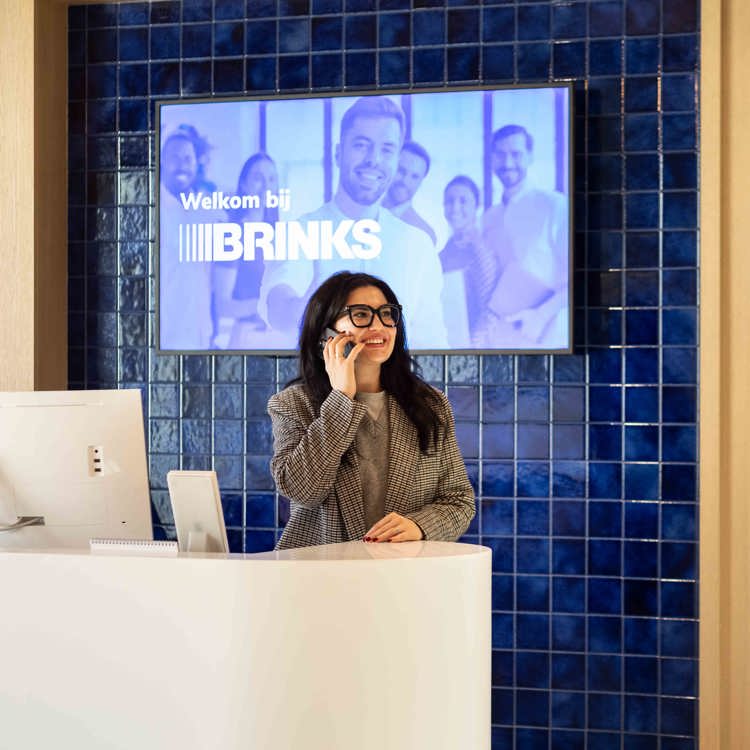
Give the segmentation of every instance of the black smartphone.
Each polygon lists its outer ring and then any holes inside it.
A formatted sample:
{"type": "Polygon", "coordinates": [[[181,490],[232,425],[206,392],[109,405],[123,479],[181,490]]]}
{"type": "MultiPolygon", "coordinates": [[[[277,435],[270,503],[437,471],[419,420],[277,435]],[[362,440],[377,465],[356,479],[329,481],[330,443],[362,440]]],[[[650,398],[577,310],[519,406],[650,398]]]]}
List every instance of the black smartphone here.
{"type": "MultiPolygon", "coordinates": [[[[324,330],[323,335],[321,339],[321,354],[322,356],[322,351],[329,337],[330,338],[334,338],[339,335],[339,332],[329,327],[324,330]]],[[[347,357],[354,347],[354,345],[352,342],[348,342],[344,348],[344,357],[347,357]]]]}

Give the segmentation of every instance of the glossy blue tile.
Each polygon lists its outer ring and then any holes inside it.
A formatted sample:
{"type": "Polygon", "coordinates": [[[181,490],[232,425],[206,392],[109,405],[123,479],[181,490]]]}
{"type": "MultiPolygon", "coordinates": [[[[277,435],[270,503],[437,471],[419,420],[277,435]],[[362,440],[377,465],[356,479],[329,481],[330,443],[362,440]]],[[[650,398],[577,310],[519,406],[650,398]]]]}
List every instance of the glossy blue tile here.
{"type": "Polygon", "coordinates": [[[482,435],[483,455],[487,459],[498,458],[512,458],[514,454],[514,432],[512,424],[488,424],[483,427],[482,435]]]}
{"type": "Polygon", "coordinates": [[[512,42],[515,37],[515,9],[512,7],[491,7],[483,9],[482,28],[482,38],[485,43],[502,42],[512,42]]]}
{"type": "Polygon", "coordinates": [[[406,50],[400,50],[380,53],[378,56],[379,72],[379,78],[380,84],[384,86],[397,85],[408,85],[409,81],[409,52],[406,50]]]}
{"type": "Polygon", "coordinates": [[[658,545],[656,542],[638,541],[627,541],[625,544],[624,554],[625,560],[624,575],[627,577],[638,578],[654,578],[658,577],[659,568],[658,553],[658,545]]]}
{"type": "Polygon", "coordinates": [[[530,652],[522,651],[515,654],[516,662],[516,685],[520,687],[549,689],[550,674],[549,663],[549,657],[547,653],[539,652],[530,652]]]}
{"type": "Polygon", "coordinates": [[[549,615],[531,614],[518,614],[516,617],[516,648],[539,649],[549,649],[549,615]]]}
{"type": "Polygon", "coordinates": [[[445,16],[442,11],[438,11],[426,10],[427,11],[413,13],[412,18],[412,33],[413,45],[418,46],[441,44],[445,42],[445,16]]]}
{"type": "Polygon", "coordinates": [[[517,467],[517,495],[520,497],[535,497],[540,498],[549,496],[549,464],[545,462],[518,462],[517,467]]]}
{"type": "Polygon", "coordinates": [[[347,49],[366,49],[375,47],[377,30],[377,17],[373,14],[358,16],[347,16],[345,20],[345,44],[347,49]]]}
{"type": "Polygon", "coordinates": [[[589,198],[589,211],[588,228],[592,230],[609,229],[618,229],[622,228],[623,222],[623,209],[621,196],[617,194],[591,194],[589,198]]]}
{"type": "MultiPolygon", "coordinates": [[[[556,689],[581,690],[585,688],[586,673],[585,668],[584,656],[575,654],[553,653],[551,657],[551,688],[556,689]]],[[[553,695],[553,707],[554,705],[554,693],[553,695]]]]}
{"type": "Polygon", "coordinates": [[[150,8],[150,23],[155,24],[174,23],[180,20],[181,3],[176,0],[167,0],[169,1],[155,2],[151,3],[150,8]]]}
{"type": "Polygon", "coordinates": [[[584,613],[586,610],[586,580],[582,578],[556,576],[553,580],[552,589],[552,610],[557,613],[561,612],[570,613],[584,613]]]}
{"type": "Polygon", "coordinates": [[[659,628],[661,652],[664,656],[685,657],[695,657],[698,652],[698,623],[693,621],[679,620],[660,620],[659,628]]]}
{"type": "Polygon", "coordinates": [[[492,618],[492,648],[512,648],[514,644],[514,635],[513,624],[514,616],[511,614],[501,614],[493,613],[492,618]]]}
{"type": "Polygon", "coordinates": [[[657,722],[658,710],[657,699],[654,697],[637,695],[626,695],[625,700],[624,727],[627,731],[641,733],[657,731],[657,722]]]}
{"type": "Polygon", "coordinates": [[[588,571],[590,575],[619,575],[621,572],[621,561],[622,549],[620,541],[593,539],[588,541],[588,571]]]}
{"type": "Polygon", "coordinates": [[[427,49],[413,51],[413,78],[415,83],[436,83],[444,81],[444,53],[442,49],[427,49]]]}
{"type": "MultiPolygon", "coordinates": [[[[598,729],[616,729],[620,728],[621,704],[621,699],[620,695],[591,693],[588,696],[588,727],[598,729]]],[[[612,748],[612,738],[600,736],[602,743],[601,748],[612,748]]],[[[589,748],[593,748],[593,743],[589,743],[589,748]]],[[[588,735],[592,737],[597,735],[588,735]]]]}
{"type": "Polygon", "coordinates": [[[505,610],[512,611],[514,607],[514,577],[509,575],[492,574],[492,606],[493,610],[505,610]]]}
{"type": "Polygon", "coordinates": [[[621,464],[617,463],[607,463],[597,462],[595,463],[589,463],[589,497],[593,498],[616,499],[620,499],[622,492],[622,471],[621,464]]]}
{"type": "Polygon", "coordinates": [[[622,677],[622,657],[615,655],[591,655],[588,659],[588,690],[607,692],[616,692],[620,690],[620,684],[622,677]]]}
{"type": "Polygon", "coordinates": [[[659,5],[655,4],[649,0],[626,0],[626,32],[630,35],[637,35],[656,34],[660,32],[661,10],[659,5]]]}
{"type": "Polygon", "coordinates": [[[649,616],[656,617],[659,613],[659,606],[658,585],[656,581],[646,580],[625,580],[624,597],[625,614],[632,616],[649,616]]]}
{"type": "Polygon", "coordinates": [[[513,501],[493,500],[484,500],[482,504],[482,519],[483,533],[491,535],[512,535],[514,531],[514,506],[513,501]]]}
{"type": "Polygon", "coordinates": [[[664,542],[661,546],[661,574],[662,578],[692,580],[696,578],[696,544],[689,542],[664,542]]]}
{"type": "Polygon", "coordinates": [[[664,539],[672,539],[695,540],[697,537],[697,528],[696,523],[697,511],[694,505],[673,504],[664,504],[662,510],[662,535],[664,539]]]}
{"type": "Polygon", "coordinates": [[[695,345],[697,338],[697,316],[695,310],[663,310],[662,315],[663,344],[682,344],[695,345]]]}
{"type": "Polygon", "coordinates": [[[519,575],[516,580],[516,609],[523,611],[548,611],[550,604],[550,585],[549,578],[545,576],[525,576],[519,575]]]}
{"type": "Polygon", "coordinates": [[[631,307],[657,306],[659,303],[659,275],[657,271],[629,271],[625,274],[626,284],[625,304],[631,307]]]}
{"type": "Polygon", "coordinates": [[[592,616],[588,618],[588,648],[591,653],[619,653],[622,649],[621,645],[622,635],[621,618],[608,616],[592,616]]]}
{"type": "Polygon", "coordinates": [[[662,460],[680,462],[680,461],[691,462],[696,461],[697,455],[697,437],[696,428],[692,426],[664,426],[662,429],[662,460]]]}
{"type": "Polygon", "coordinates": [[[251,21],[246,24],[245,29],[245,38],[246,52],[249,54],[261,54],[272,53],[276,51],[277,35],[277,26],[275,21],[265,20],[263,21],[251,21]]]}
{"type": "Polygon", "coordinates": [[[549,541],[545,539],[517,539],[516,544],[517,571],[525,573],[545,573],[549,572],[549,541]]]}
{"type": "Polygon", "coordinates": [[[542,459],[549,458],[549,429],[548,425],[530,424],[519,426],[517,436],[517,457],[521,459],[542,459]]]}
{"type": "Polygon", "coordinates": [[[585,544],[582,540],[564,539],[553,539],[552,556],[552,572],[556,574],[572,575],[585,573],[586,567],[586,549],[585,544]]]}
{"type": "Polygon", "coordinates": [[[585,37],[587,32],[587,20],[586,5],[582,3],[566,3],[564,4],[557,4],[552,6],[552,37],[559,39],[568,39],[585,37]]]}
{"type": "Polygon", "coordinates": [[[621,428],[616,425],[595,425],[593,424],[589,426],[589,458],[595,460],[621,460],[622,445],[621,441],[622,433],[621,428]]]}
{"type": "Polygon", "coordinates": [[[278,11],[280,16],[308,15],[310,12],[310,0],[278,0],[278,11]]]}
{"type": "Polygon", "coordinates": [[[620,40],[589,41],[589,75],[594,76],[605,76],[618,75],[621,73],[623,52],[622,43],[620,40]]]}
{"type": "Polygon", "coordinates": [[[695,707],[696,702],[692,700],[676,698],[660,698],[660,731],[667,734],[675,734],[692,735],[695,731],[695,707]]]}
{"type": "MultiPolygon", "coordinates": [[[[634,617],[625,617],[624,622],[624,644],[626,653],[646,655],[656,654],[658,649],[657,624],[657,619],[634,617]]],[[[633,679],[648,679],[653,681],[653,688],[646,686],[642,692],[656,692],[656,664],[654,659],[653,677],[649,677],[650,672],[646,671],[649,663],[638,659],[638,663],[632,671],[633,679]]],[[[626,667],[626,681],[628,677],[628,671],[626,667]]],[[[635,689],[627,686],[626,682],[626,689],[635,689]]]]}
{"type": "Polygon", "coordinates": [[[590,578],[588,581],[588,612],[596,614],[609,614],[613,615],[620,614],[622,609],[621,599],[622,597],[622,583],[619,579],[605,578],[590,578]]]}
{"type": "Polygon", "coordinates": [[[448,48],[447,53],[447,74],[449,82],[475,81],[479,75],[479,70],[480,50],[479,46],[473,46],[471,47],[464,47],[448,48]]]}
{"type": "MultiPolygon", "coordinates": [[[[513,691],[509,690],[493,689],[491,697],[491,719],[494,724],[513,724],[513,691]]],[[[508,729],[508,733],[512,742],[512,729],[508,729]]]]}
{"type": "Polygon", "coordinates": [[[630,75],[654,73],[658,71],[660,60],[660,47],[658,38],[631,38],[626,40],[625,45],[626,67],[626,73],[630,75]]]}
{"type": "Polygon", "coordinates": [[[659,428],[656,426],[625,426],[625,460],[634,461],[657,461],[659,458],[659,428]]]}
{"type": "Polygon", "coordinates": [[[479,41],[479,11],[474,9],[461,9],[459,10],[448,10],[447,15],[447,44],[475,43],[479,41]]]}
{"type": "Polygon", "coordinates": [[[514,479],[513,464],[510,462],[483,462],[482,467],[482,483],[484,496],[507,497],[513,495],[514,479]]]}
{"type": "Polygon", "coordinates": [[[573,77],[581,77],[585,74],[586,58],[586,46],[584,42],[556,42],[553,47],[553,75],[560,78],[573,77]]]}
{"type": "Polygon", "coordinates": [[[665,112],[693,112],[697,106],[697,83],[695,74],[675,74],[662,77],[662,107],[665,112]]]}
{"type": "Polygon", "coordinates": [[[691,71],[696,69],[698,58],[698,36],[690,34],[675,36],[665,36],[663,40],[662,54],[663,68],[665,72],[691,71]]]}
{"type": "Polygon", "coordinates": [[[485,538],[484,543],[492,549],[493,557],[492,568],[494,572],[514,572],[514,545],[512,539],[507,539],[485,538]]]}
{"type": "MultiPolygon", "coordinates": [[[[309,21],[306,19],[298,19],[285,19],[279,21],[279,52],[286,53],[299,53],[307,51],[310,45],[310,39],[309,35],[310,29],[309,21]]],[[[233,51],[227,54],[238,54],[233,51]]]]}
{"type": "MultiPolygon", "coordinates": [[[[549,722],[549,692],[540,690],[525,690],[516,692],[516,721],[520,724],[534,726],[546,726],[549,722]]],[[[533,738],[534,735],[529,733],[529,730],[516,730],[516,737],[523,732],[533,738]]],[[[537,747],[541,747],[541,743],[534,743],[537,747]]],[[[516,743],[519,747],[521,743],[516,743]]],[[[525,743],[528,748],[529,744],[525,743]]]]}
{"type": "Polygon", "coordinates": [[[499,651],[496,650],[492,652],[492,686],[512,686],[513,682],[513,652],[499,651]]]}
{"type": "Polygon", "coordinates": [[[604,501],[595,501],[591,500],[588,505],[589,527],[589,535],[595,537],[617,537],[621,535],[622,527],[622,506],[620,502],[604,501]]]}
{"type": "Polygon", "coordinates": [[[186,94],[200,94],[211,90],[212,74],[212,64],[210,60],[196,62],[186,62],[182,64],[182,91],[186,94]]]}
{"type": "Polygon", "coordinates": [[[553,437],[553,454],[556,459],[577,459],[581,460],[585,458],[585,433],[583,425],[559,425],[554,428],[553,437]]]}
{"type": "Polygon", "coordinates": [[[588,303],[592,306],[620,306],[622,303],[622,276],[621,272],[615,271],[597,271],[588,274],[588,303]]]}
{"type": "Polygon", "coordinates": [[[158,33],[150,34],[150,55],[151,59],[174,59],[180,57],[180,43],[181,37],[179,25],[166,25],[160,27],[158,33]]]}
{"type": "MultiPolygon", "coordinates": [[[[222,0],[222,2],[215,5],[214,16],[216,20],[221,20],[238,18],[242,18],[245,13],[245,4],[244,0],[222,0]]],[[[183,19],[184,17],[184,10],[183,12],[183,19]]]]}
{"type": "Polygon", "coordinates": [[[695,422],[697,418],[697,394],[695,386],[664,386],[662,389],[662,418],[664,422],[695,422]]]}
{"type": "Polygon", "coordinates": [[[625,315],[626,337],[626,343],[630,345],[656,345],[659,341],[659,320],[658,311],[654,310],[627,310],[625,315]]]}
{"type": "Polygon", "coordinates": [[[663,27],[665,33],[680,33],[696,31],[698,24],[698,5],[697,0],[663,0],[663,27]]]}
{"type": "Polygon", "coordinates": [[[661,693],[664,695],[697,697],[697,661],[692,659],[663,659],[661,666],[661,693]]]}
{"type": "Polygon", "coordinates": [[[642,229],[657,228],[659,225],[659,193],[634,193],[628,195],[626,199],[626,225],[628,229],[642,229]]]}
{"type": "Polygon", "coordinates": [[[240,92],[244,90],[244,62],[240,59],[235,60],[216,60],[213,64],[213,91],[218,94],[222,94],[240,92]]]}
{"type": "Polygon", "coordinates": [[[586,523],[586,506],[583,502],[572,500],[553,501],[552,516],[552,528],[553,534],[561,536],[573,536],[582,537],[585,535],[586,523]]]}
{"type": "Polygon", "coordinates": [[[626,498],[632,500],[649,500],[658,498],[659,474],[658,466],[654,464],[626,464],[624,478],[625,484],[624,489],[626,498]]]}
{"type": "Polygon", "coordinates": [[[586,618],[579,615],[566,615],[556,614],[551,617],[552,633],[552,647],[557,650],[579,652],[585,650],[585,646],[586,618]]]}
{"type": "Polygon", "coordinates": [[[585,695],[580,693],[556,691],[551,694],[551,726],[556,727],[579,728],[585,726],[585,695]]]}
{"type": "MultiPolygon", "coordinates": [[[[658,132],[658,119],[656,115],[650,114],[626,114],[625,119],[625,147],[628,152],[635,151],[655,151],[658,146],[659,135],[658,132]]],[[[673,138],[675,143],[682,142],[677,138],[673,138]]]]}
{"type": "MultiPolygon", "coordinates": [[[[282,57],[279,58],[279,86],[281,89],[294,90],[307,88],[309,84],[309,73],[308,60],[307,56],[297,55],[298,56],[282,57]]],[[[359,67],[363,60],[358,60],[354,66],[355,76],[367,68],[367,75],[374,75],[374,56],[368,56],[367,66],[359,67]]],[[[348,62],[347,60],[347,71],[349,71],[348,62]]]]}
{"type": "Polygon", "coordinates": [[[340,17],[313,17],[311,23],[311,47],[313,51],[330,50],[338,50],[342,47],[343,33],[343,19],[340,17]]]}
{"type": "Polygon", "coordinates": [[[549,77],[551,57],[551,44],[535,42],[533,43],[526,43],[517,45],[517,67],[519,76],[531,80],[545,80],[549,77]]]}
{"type": "MultiPolygon", "coordinates": [[[[616,152],[620,150],[621,124],[619,117],[599,117],[591,116],[588,121],[587,126],[589,153],[616,152]]],[[[590,97],[593,105],[595,98],[596,89],[592,89],[590,97]]],[[[594,82],[598,79],[591,79],[594,82]]]]}
{"type": "Polygon", "coordinates": [[[696,149],[696,118],[695,114],[684,115],[682,114],[664,114],[662,119],[663,127],[663,147],[665,151],[686,151],[696,149]]]}
{"type": "Polygon", "coordinates": [[[274,549],[275,539],[273,531],[246,530],[245,535],[245,552],[249,553],[270,551],[274,549]]]}

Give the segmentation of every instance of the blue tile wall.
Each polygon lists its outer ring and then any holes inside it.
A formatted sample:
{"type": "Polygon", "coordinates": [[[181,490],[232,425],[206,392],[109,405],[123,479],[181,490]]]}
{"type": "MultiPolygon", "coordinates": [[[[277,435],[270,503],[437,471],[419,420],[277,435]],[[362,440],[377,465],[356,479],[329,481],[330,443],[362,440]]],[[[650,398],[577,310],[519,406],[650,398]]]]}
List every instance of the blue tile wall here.
{"type": "Polygon", "coordinates": [[[571,78],[575,85],[575,310],[576,350],[572,356],[456,356],[420,358],[426,378],[447,391],[456,415],[458,436],[478,498],[478,515],[464,539],[493,549],[492,749],[695,750],[697,711],[697,275],[699,0],[175,0],[78,6],[69,8],[69,381],[71,388],[140,388],[145,404],[155,530],[161,537],[174,535],[165,482],[168,469],[216,467],[233,551],[270,549],[288,517],[288,501],[276,495],[268,467],[272,443],[265,407],[268,396],[295,373],[292,358],[153,355],[154,101],[159,98],[423,85],[535,82],[571,78]]]}

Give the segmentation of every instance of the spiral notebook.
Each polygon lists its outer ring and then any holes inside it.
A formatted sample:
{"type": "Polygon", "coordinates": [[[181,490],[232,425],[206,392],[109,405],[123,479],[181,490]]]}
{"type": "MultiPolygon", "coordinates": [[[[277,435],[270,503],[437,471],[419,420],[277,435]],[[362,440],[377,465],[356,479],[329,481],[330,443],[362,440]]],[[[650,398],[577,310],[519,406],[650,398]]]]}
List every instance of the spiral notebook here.
{"type": "Polygon", "coordinates": [[[178,545],[176,541],[162,540],[132,539],[98,538],[91,538],[90,543],[90,551],[95,552],[104,552],[157,555],[174,557],[178,555],[178,545]]]}

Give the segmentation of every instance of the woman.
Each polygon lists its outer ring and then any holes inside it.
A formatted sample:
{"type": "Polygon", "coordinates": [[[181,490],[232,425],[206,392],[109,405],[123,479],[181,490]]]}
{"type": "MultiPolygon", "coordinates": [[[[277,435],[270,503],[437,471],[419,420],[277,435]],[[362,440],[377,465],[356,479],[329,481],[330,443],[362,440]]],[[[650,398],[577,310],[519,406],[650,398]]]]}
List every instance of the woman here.
{"type": "MultiPolygon", "coordinates": [[[[495,264],[490,254],[484,251],[477,222],[477,214],[479,206],[479,189],[472,179],[464,175],[458,175],[449,182],[444,191],[444,215],[452,231],[451,236],[439,256],[444,274],[459,273],[466,302],[466,316],[468,329],[456,334],[460,340],[449,342],[459,348],[474,340],[479,325],[495,281],[495,264]]],[[[446,301],[446,310],[455,309],[455,297],[452,293],[446,301]]],[[[454,290],[454,285],[446,283],[446,290],[454,290]]]]}
{"type": "Polygon", "coordinates": [[[362,539],[374,542],[396,542],[425,539],[454,541],[465,531],[475,512],[474,495],[456,442],[452,412],[445,396],[413,373],[398,301],[387,283],[369,274],[342,272],[329,277],[310,298],[305,311],[300,337],[300,376],[268,402],[274,436],[274,455],[270,466],[279,492],[291,499],[291,517],[279,541],[279,549],[362,539]]]}
{"type": "MultiPolygon", "coordinates": [[[[239,260],[236,265],[214,264],[214,300],[216,316],[225,332],[224,348],[237,349],[256,349],[259,333],[265,330],[265,323],[257,313],[257,307],[264,266],[263,255],[257,254],[253,261],[239,260]]],[[[228,212],[228,220],[235,223],[262,222],[273,224],[278,220],[278,208],[269,208],[264,205],[267,191],[278,194],[278,177],[275,163],[268,154],[259,151],[247,159],[242,168],[238,179],[237,196],[258,196],[260,204],[258,208],[235,209],[228,212]]]]}

